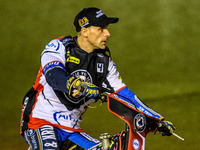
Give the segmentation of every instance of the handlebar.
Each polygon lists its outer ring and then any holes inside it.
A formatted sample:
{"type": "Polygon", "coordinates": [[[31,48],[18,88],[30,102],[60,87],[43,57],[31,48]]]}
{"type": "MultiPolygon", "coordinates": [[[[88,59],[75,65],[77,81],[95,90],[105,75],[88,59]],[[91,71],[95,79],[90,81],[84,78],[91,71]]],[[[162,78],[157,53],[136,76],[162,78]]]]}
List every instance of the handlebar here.
{"type": "Polygon", "coordinates": [[[159,122],[158,125],[158,132],[160,130],[162,132],[167,132],[173,135],[183,141],[184,141],[184,138],[181,137],[177,134],[173,132],[169,131],[170,130],[166,128],[166,126],[159,122]]]}

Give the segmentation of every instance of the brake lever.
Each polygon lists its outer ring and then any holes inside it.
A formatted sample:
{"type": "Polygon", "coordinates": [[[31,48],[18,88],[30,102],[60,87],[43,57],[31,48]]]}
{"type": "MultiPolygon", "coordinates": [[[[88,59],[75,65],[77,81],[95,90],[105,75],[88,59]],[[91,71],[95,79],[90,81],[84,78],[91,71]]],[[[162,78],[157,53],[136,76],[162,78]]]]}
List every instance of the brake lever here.
{"type": "Polygon", "coordinates": [[[103,95],[99,95],[99,99],[103,102],[107,102],[107,96],[102,94],[103,95]]]}
{"type": "Polygon", "coordinates": [[[100,93],[98,98],[103,102],[107,102],[107,95],[102,94],[105,92],[109,93],[113,93],[114,91],[107,89],[108,88],[99,87],[99,93],[100,93]]]}

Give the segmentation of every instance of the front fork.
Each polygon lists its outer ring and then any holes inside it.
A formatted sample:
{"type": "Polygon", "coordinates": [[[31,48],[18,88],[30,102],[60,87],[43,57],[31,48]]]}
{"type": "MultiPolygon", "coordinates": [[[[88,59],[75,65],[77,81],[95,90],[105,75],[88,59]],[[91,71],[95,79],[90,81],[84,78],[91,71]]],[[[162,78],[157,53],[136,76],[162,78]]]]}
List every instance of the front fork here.
{"type": "Polygon", "coordinates": [[[125,139],[123,144],[122,142],[122,150],[128,150],[128,146],[129,138],[130,129],[128,125],[125,123],[125,139]]]}
{"type": "MultiPolygon", "coordinates": [[[[121,142],[119,150],[128,150],[129,135],[130,130],[129,126],[125,123],[125,132],[122,134],[125,134],[125,137],[124,137],[122,141],[121,139],[123,138],[120,138],[120,139],[122,143],[121,142]]],[[[110,135],[108,133],[104,133],[100,135],[99,138],[101,139],[102,143],[103,150],[108,150],[108,149],[110,145],[110,141],[109,139],[110,135]]],[[[124,135],[120,135],[123,136],[124,136],[124,135]]],[[[118,142],[120,142],[119,140],[118,142]]]]}

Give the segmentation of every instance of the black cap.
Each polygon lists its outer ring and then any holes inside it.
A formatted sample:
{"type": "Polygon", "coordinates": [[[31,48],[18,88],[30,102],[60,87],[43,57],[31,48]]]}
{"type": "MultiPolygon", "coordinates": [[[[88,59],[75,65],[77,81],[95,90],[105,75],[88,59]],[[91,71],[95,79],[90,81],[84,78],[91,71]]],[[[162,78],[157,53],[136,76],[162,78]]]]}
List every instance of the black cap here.
{"type": "Polygon", "coordinates": [[[103,11],[99,9],[94,7],[89,7],[91,8],[85,8],[77,14],[77,15],[74,20],[74,26],[76,27],[76,31],[78,32],[80,31],[82,27],[86,27],[86,28],[90,26],[101,26],[99,27],[105,26],[111,23],[117,23],[119,19],[120,18],[116,18],[108,17],[102,12],[103,11]]]}

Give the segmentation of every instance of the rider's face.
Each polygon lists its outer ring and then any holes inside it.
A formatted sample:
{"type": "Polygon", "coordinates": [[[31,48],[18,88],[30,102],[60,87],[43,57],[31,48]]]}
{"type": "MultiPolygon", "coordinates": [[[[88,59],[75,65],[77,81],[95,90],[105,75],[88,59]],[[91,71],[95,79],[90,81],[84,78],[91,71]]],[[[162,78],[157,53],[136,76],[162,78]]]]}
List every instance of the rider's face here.
{"type": "Polygon", "coordinates": [[[108,26],[100,27],[95,26],[91,26],[89,27],[88,28],[88,32],[87,36],[88,34],[87,38],[88,36],[87,40],[90,45],[93,49],[105,49],[106,47],[107,42],[108,38],[109,36],[110,38],[110,34],[108,30],[108,26]]]}

